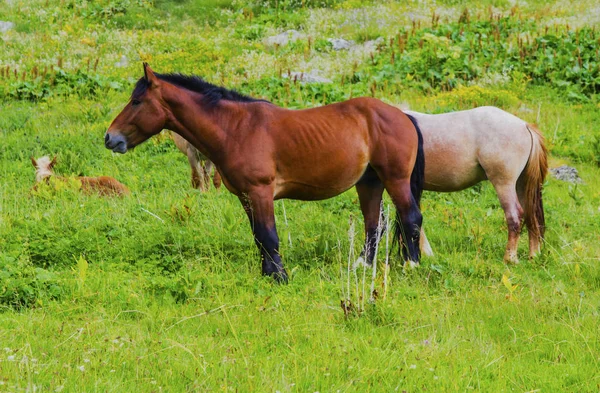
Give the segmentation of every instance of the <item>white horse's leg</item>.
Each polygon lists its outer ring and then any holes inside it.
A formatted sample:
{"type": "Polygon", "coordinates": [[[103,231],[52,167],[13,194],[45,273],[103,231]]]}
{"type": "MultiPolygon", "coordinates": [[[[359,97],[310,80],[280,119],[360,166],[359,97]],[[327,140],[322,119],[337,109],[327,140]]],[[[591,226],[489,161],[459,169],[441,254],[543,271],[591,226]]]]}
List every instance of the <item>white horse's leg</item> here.
{"type": "Polygon", "coordinates": [[[421,226],[420,244],[420,248],[423,255],[428,256],[434,256],[434,254],[426,236],[424,230],[423,226],[421,226]]]}
{"type": "Polygon", "coordinates": [[[504,257],[504,261],[508,263],[518,263],[517,248],[519,238],[522,224],[523,210],[519,202],[516,191],[516,184],[513,182],[499,185],[498,184],[494,184],[497,193],[502,207],[504,211],[508,229],[508,241],[504,257]]]}

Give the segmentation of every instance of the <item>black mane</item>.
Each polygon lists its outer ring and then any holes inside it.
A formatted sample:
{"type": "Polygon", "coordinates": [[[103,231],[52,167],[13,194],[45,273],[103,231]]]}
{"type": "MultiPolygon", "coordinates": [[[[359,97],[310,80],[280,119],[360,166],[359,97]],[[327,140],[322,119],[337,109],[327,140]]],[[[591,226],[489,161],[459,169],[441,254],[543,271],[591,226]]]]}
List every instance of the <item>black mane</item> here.
{"type": "MultiPolygon", "coordinates": [[[[223,87],[214,85],[202,79],[201,77],[192,75],[185,75],[178,73],[161,74],[155,73],[154,75],[159,79],[183,88],[202,94],[204,102],[209,106],[216,106],[221,100],[225,100],[239,102],[270,102],[265,100],[255,98],[241,94],[234,90],[230,90],[223,87]]],[[[143,77],[138,80],[130,98],[138,98],[143,95],[149,86],[147,79],[143,77]]]]}

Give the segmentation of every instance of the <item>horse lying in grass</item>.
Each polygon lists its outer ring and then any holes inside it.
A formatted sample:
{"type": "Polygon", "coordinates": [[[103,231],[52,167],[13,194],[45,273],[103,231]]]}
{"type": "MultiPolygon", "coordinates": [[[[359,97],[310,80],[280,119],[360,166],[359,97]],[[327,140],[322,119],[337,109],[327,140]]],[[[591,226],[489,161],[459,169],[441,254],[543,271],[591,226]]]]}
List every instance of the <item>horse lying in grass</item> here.
{"type": "Polygon", "coordinates": [[[214,167],[213,184],[216,189],[220,188],[221,184],[221,178],[217,169],[212,162],[205,157],[202,153],[178,134],[172,132],[173,139],[175,144],[180,151],[187,156],[191,169],[191,176],[192,186],[202,191],[207,191],[209,188],[210,176],[214,167]]]}
{"type": "Polygon", "coordinates": [[[287,281],[287,274],[281,262],[274,213],[273,200],[282,198],[316,200],[332,198],[355,185],[365,222],[365,258],[368,264],[372,261],[383,191],[387,190],[397,209],[395,241],[402,237],[401,249],[406,260],[416,263],[420,260],[419,240],[422,218],[418,205],[422,189],[424,162],[421,136],[416,123],[399,109],[372,98],[360,98],[316,108],[301,110],[290,110],[207,83],[198,77],[175,74],[156,74],[144,63],[144,75],[137,83],[127,104],[110,125],[105,135],[105,147],[115,152],[124,153],[166,128],[182,136],[217,166],[227,189],[238,197],[248,216],[261,257],[263,274],[272,276],[279,281],[287,281]]]}
{"type": "Polygon", "coordinates": [[[122,196],[130,193],[129,189],[124,185],[112,177],[103,176],[97,177],[87,177],[83,176],[73,177],[64,177],[55,175],[53,169],[57,161],[56,155],[51,161],[48,156],[44,156],[36,160],[34,157],[31,157],[31,161],[36,170],[36,183],[33,189],[35,191],[40,183],[44,182],[49,183],[51,178],[55,181],[67,182],[72,181],[76,183],[79,189],[88,194],[96,194],[104,196],[122,196]]]}
{"type": "MultiPolygon", "coordinates": [[[[489,180],[495,189],[503,209],[508,226],[508,241],[504,257],[505,262],[518,263],[517,246],[523,219],[528,230],[529,238],[529,257],[535,256],[540,250],[545,228],[545,223],[542,199],[542,186],[548,170],[547,152],[542,135],[536,126],[498,108],[487,106],[463,111],[433,115],[409,111],[405,111],[416,119],[423,134],[426,164],[425,171],[424,189],[429,191],[448,192],[463,190],[485,180],[489,180]]],[[[424,232],[421,232],[422,251],[428,255],[433,255],[424,232]]]]}

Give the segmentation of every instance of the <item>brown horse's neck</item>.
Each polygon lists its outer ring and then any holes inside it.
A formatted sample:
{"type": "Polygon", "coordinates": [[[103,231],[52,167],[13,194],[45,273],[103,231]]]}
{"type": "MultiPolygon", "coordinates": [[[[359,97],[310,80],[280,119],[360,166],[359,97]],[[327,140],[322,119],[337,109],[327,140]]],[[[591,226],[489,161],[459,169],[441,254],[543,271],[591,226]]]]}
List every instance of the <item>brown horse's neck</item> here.
{"type": "Polygon", "coordinates": [[[218,164],[222,159],[229,133],[239,128],[239,124],[250,115],[244,104],[236,102],[224,100],[209,108],[204,102],[201,94],[170,86],[166,86],[161,95],[169,107],[170,114],[166,128],[179,134],[188,141],[210,160],[218,164]]]}

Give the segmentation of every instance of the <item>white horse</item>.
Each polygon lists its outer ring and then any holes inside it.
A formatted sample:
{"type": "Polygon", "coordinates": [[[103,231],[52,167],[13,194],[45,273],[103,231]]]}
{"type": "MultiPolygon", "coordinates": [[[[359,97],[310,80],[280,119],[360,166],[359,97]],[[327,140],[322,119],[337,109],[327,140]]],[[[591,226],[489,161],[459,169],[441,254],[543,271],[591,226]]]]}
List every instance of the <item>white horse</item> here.
{"type": "MultiPolygon", "coordinates": [[[[539,252],[544,233],[545,225],[542,201],[542,187],[547,171],[547,152],[542,135],[536,126],[498,108],[488,106],[462,111],[433,115],[404,110],[416,119],[423,135],[425,158],[425,190],[441,192],[449,192],[462,190],[488,179],[495,189],[505,214],[508,227],[508,241],[504,258],[505,262],[518,263],[517,246],[523,219],[529,234],[529,256],[533,257],[539,252]]],[[[427,255],[434,255],[423,230],[421,236],[421,250],[427,255]]]]}
{"type": "Polygon", "coordinates": [[[221,178],[219,173],[213,163],[201,154],[197,149],[181,136],[175,133],[171,133],[175,144],[179,150],[187,156],[191,169],[191,176],[192,186],[202,191],[207,191],[209,186],[210,178],[211,173],[214,167],[213,185],[218,189],[221,185],[221,178]]]}

